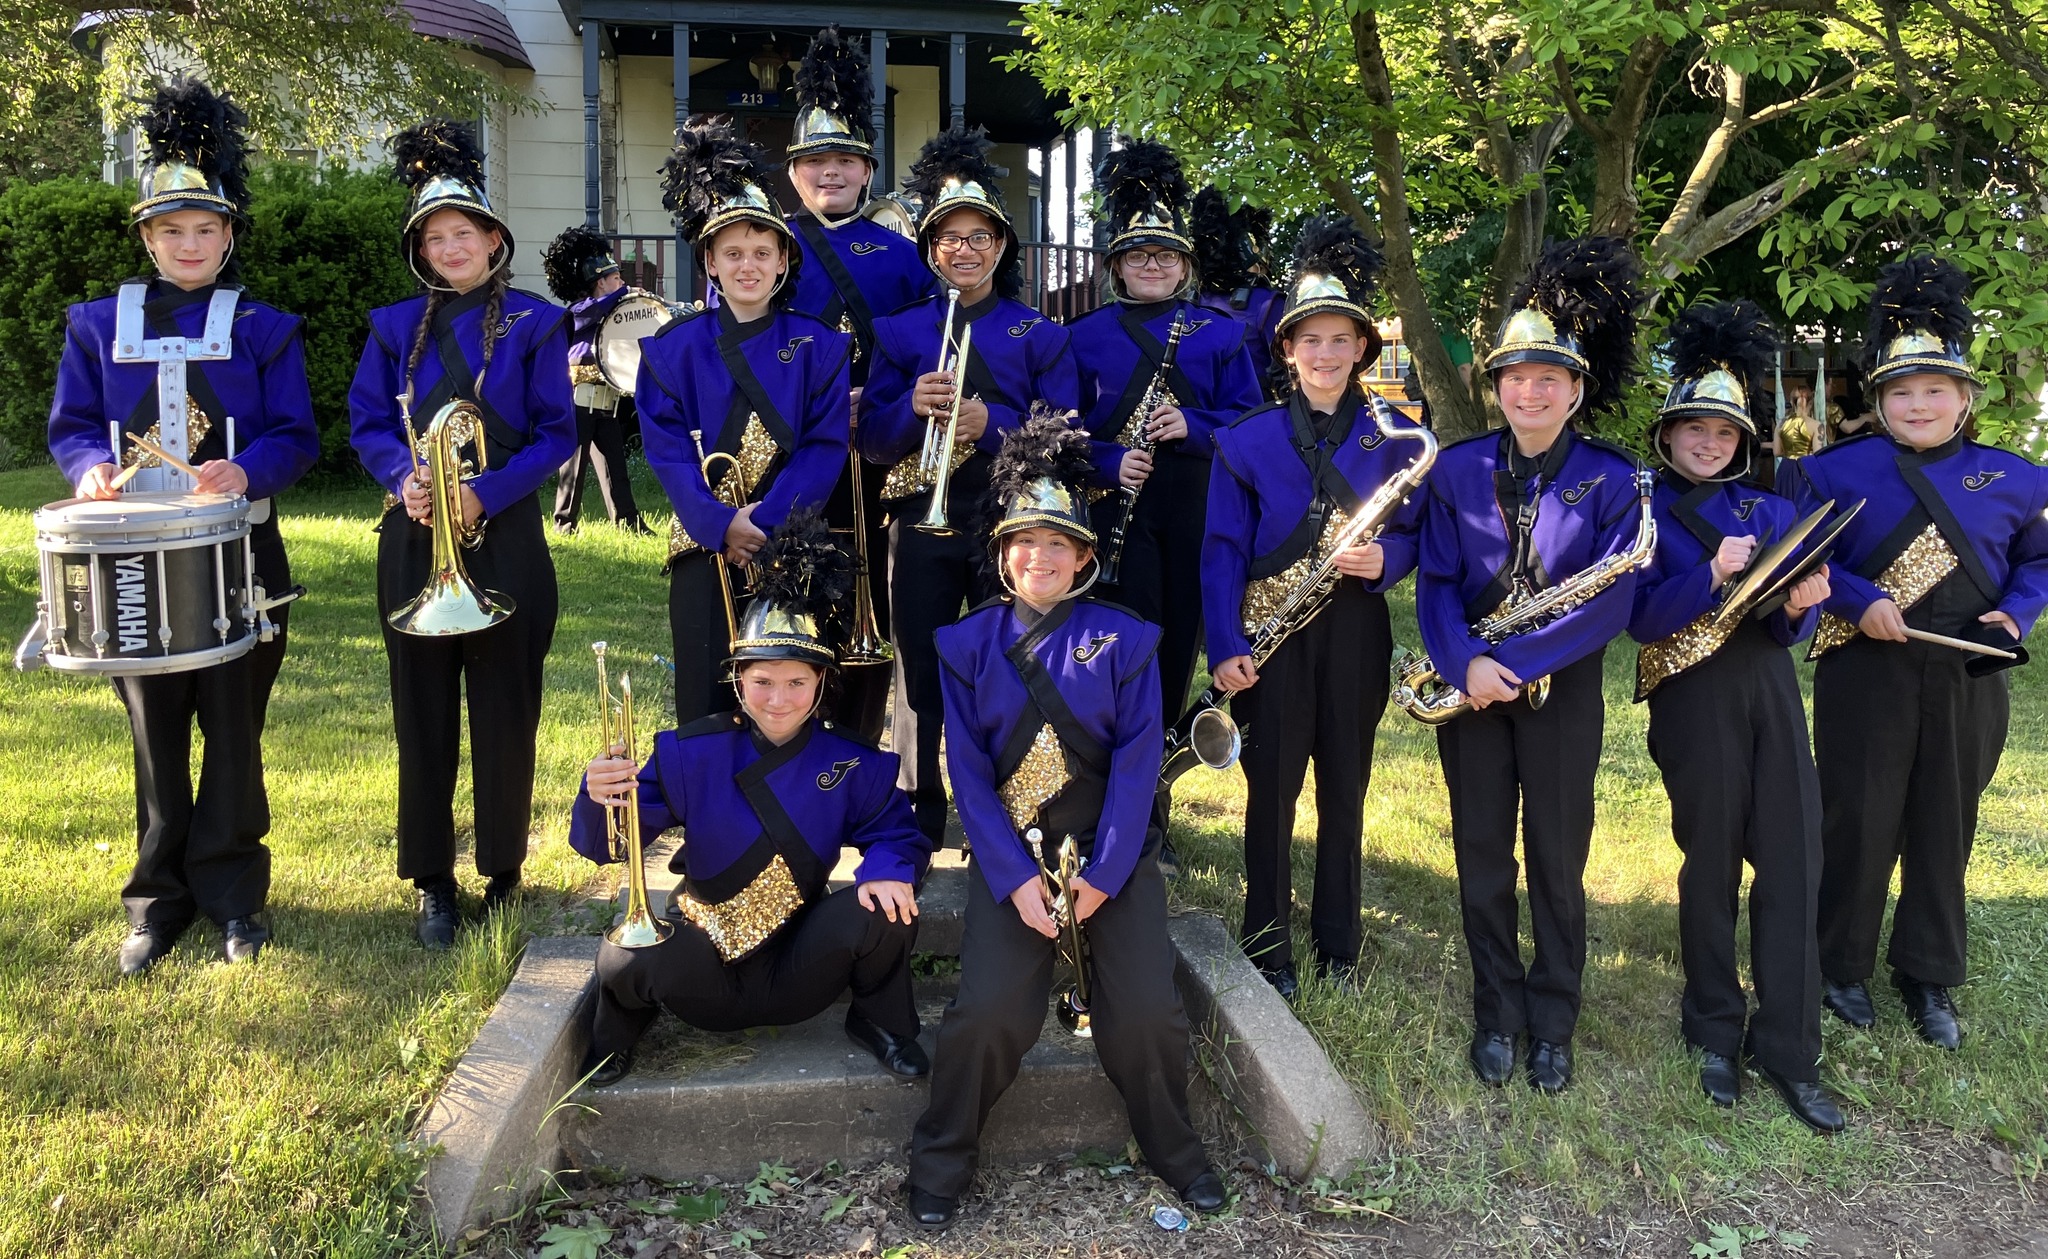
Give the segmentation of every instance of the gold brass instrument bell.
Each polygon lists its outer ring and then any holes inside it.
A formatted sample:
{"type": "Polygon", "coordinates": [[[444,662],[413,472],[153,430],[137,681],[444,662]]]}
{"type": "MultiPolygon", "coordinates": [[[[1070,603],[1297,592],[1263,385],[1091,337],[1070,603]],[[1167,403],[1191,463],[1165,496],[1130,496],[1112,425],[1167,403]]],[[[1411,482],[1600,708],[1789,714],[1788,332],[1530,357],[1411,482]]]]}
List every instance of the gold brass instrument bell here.
{"type": "MultiPolygon", "coordinates": [[[[483,523],[472,530],[462,527],[461,479],[468,468],[459,451],[464,443],[474,443],[477,472],[488,467],[482,414],[474,404],[457,398],[442,406],[413,445],[416,459],[423,459],[433,504],[431,570],[426,586],[409,605],[388,615],[388,623],[399,632],[419,636],[450,636],[476,632],[501,623],[513,614],[517,605],[508,595],[479,588],[468,575],[457,545],[474,548],[481,540],[483,523]]],[[[411,429],[408,397],[400,396],[401,416],[410,437],[411,429]]]]}
{"type": "Polygon", "coordinates": [[[1059,847],[1057,872],[1046,867],[1041,854],[1043,834],[1036,826],[1027,830],[1025,838],[1039,864],[1040,876],[1053,901],[1052,916],[1059,930],[1058,950],[1073,972],[1072,984],[1058,998],[1057,1016],[1065,1030],[1079,1038],[1092,1038],[1090,951],[1083,924],[1074,917],[1074,883],[1079,874],[1080,862],[1076,841],[1071,834],[1064,837],[1059,847]]]}
{"type": "MultiPolygon", "coordinates": [[[[745,490],[736,456],[725,452],[705,453],[701,429],[692,429],[691,434],[707,486],[719,500],[736,509],[745,506],[745,490]],[[713,473],[716,461],[723,461],[729,473],[722,481],[713,473]]],[[[728,630],[728,651],[739,638],[736,606],[729,569],[721,547],[706,549],[716,568],[728,630]]]]}
{"type": "MultiPolygon", "coordinates": [[[[672,936],[675,924],[655,917],[651,912],[644,867],[644,846],[639,815],[637,782],[628,783],[626,805],[605,807],[607,837],[612,845],[612,854],[625,862],[628,897],[623,919],[605,933],[606,940],[620,948],[636,949],[657,946],[672,936]]],[[[601,736],[607,753],[623,757],[636,767],[640,764],[634,727],[630,675],[621,674],[616,712],[606,673],[606,641],[592,643],[598,670],[601,736]]]]}
{"type": "Polygon", "coordinates": [[[924,447],[920,463],[920,475],[931,479],[931,502],[925,517],[913,526],[921,531],[946,537],[955,533],[946,514],[946,501],[955,464],[959,412],[965,397],[966,377],[973,329],[972,322],[964,323],[954,341],[953,318],[959,294],[957,289],[949,289],[949,301],[942,333],[938,372],[954,374],[952,395],[947,407],[947,422],[941,438],[935,425],[927,424],[924,447]]]}
{"type": "Polygon", "coordinates": [[[893,647],[880,632],[875,619],[862,479],[862,461],[857,438],[858,416],[849,415],[849,480],[853,509],[853,551],[858,567],[854,591],[853,616],[845,648],[841,654],[841,663],[851,666],[887,664],[894,660],[893,647]]]}

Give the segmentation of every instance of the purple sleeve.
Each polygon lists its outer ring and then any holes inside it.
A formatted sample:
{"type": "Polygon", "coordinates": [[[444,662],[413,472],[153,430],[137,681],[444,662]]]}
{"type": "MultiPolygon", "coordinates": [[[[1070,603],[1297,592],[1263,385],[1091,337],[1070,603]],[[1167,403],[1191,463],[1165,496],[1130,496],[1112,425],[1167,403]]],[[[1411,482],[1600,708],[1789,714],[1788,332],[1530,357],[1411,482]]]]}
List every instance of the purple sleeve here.
{"type": "Polygon", "coordinates": [[[2012,540],[2008,550],[2012,566],[1997,610],[2012,616],[2023,640],[2028,634],[2048,602],[2048,469],[2035,468],[2036,489],[2026,509],[2025,524],[2012,540]]]}
{"type": "Polygon", "coordinates": [[[1212,468],[1206,506],[1205,529],[1201,552],[1202,577],[1201,588],[1207,655],[1212,670],[1224,661],[1250,653],[1250,645],[1243,632],[1241,610],[1256,523],[1251,516],[1251,495],[1220,451],[1212,468]]]}
{"type": "MultiPolygon", "coordinates": [[[[1825,610],[1853,624],[1859,623],[1864,613],[1873,602],[1887,597],[1874,583],[1850,571],[1845,564],[1830,564],[1830,595],[1823,605],[1825,610]]],[[[1811,482],[1806,459],[1788,459],[1780,463],[1778,492],[1792,501],[1799,516],[1811,514],[1831,497],[1811,482]]]]}
{"type": "Polygon", "coordinates": [[[320,441],[307,379],[301,319],[291,318],[282,344],[259,369],[259,389],[266,409],[265,422],[259,435],[237,454],[234,461],[248,476],[247,496],[251,501],[272,497],[298,480],[313,464],[320,454],[320,441]]]}
{"type": "Polygon", "coordinates": [[[1022,400],[1024,410],[985,401],[989,415],[988,425],[975,443],[977,449],[993,455],[1000,450],[1004,434],[1021,426],[1033,402],[1043,401],[1057,413],[1079,410],[1081,398],[1079,373],[1070,350],[1068,332],[1063,328],[1049,323],[1041,326],[1054,328],[1058,337],[1057,345],[1045,362],[1035,368],[1031,382],[1031,397],[1022,400]]]}
{"type": "MultiPolygon", "coordinates": [[[[707,551],[723,550],[726,531],[737,511],[712,495],[704,477],[695,442],[689,435],[698,421],[686,413],[681,399],[690,392],[685,381],[670,382],[656,366],[654,353],[644,354],[636,383],[635,400],[640,412],[643,446],[650,468],[668,497],[689,536],[707,551]]],[[[716,431],[705,432],[706,448],[717,441],[716,431]]]]}
{"type": "Polygon", "coordinates": [[[571,386],[563,368],[567,355],[567,319],[557,309],[551,327],[538,342],[527,347],[520,366],[525,385],[525,411],[530,420],[527,444],[501,465],[480,473],[468,482],[489,518],[536,492],[570,455],[576,444],[576,425],[571,386]]]}
{"type": "Polygon", "coordinates": [[[67,314],[66,331],[48,427],[48,445],[53,458],[71,486],[77,486],[92,467],[102,463],[119,463],[110,445],[98,353],[79,326],[80,306],[73,306],[67,314]]]}
{"type": "Polygon", "coordinates": [[[1383,551],[1383,572],[1379,579],[1366,583],[1367,591],[1383,593],[1392,589],[1418,566],[1420,550],[1420,527],[1424,506],[1418,497],[1428,493],[1426,486],[1412,493],[1397,509],[1382,530],[1377,540],[1383,551]]]}
{"type": "Polygon", "coordinates": [[[399,415],[397,400],[401,363],[379,336],[373,324],[348,395],[351,423],[350,442],[364,468],[385,491],[398,494],[415,466],[413,452],[399,415]]]}
{"type": "Polygon", "coordinates": [[[1163,754],[1164,733],[1160,676],[1156,656],[1157,630],[1141,667],[1119,680],[1117,689],[1115,738],[1103,808],[1091,859],[1082,873],[1094,888],[1113,898],[1122,890],[1143,853],[1163,754]]]}
{"type": "Polygon", "coordinates": [[[750,519],[765,532],[773,532],[794,509],[805,506],[823,507],[842,476],[848,460],[850,376],[849,372],[850,336],[834,332],[818,339],[820,345],[833,347],[833,369],[818,374],[824,381],[806,401],[807,416],[789,461],[775,477],[750,519]]]}
{"type": "Polygon", "coordinates": [[[909,455],[923,440],[924,422],[912,414],[911,404],[916,378],[921,374],[886,330],[878,327],[874,356],[862,396],[859,435],[863,455],[869,462],[891,468],[909,455]]]}
{"type": "Polygon", "coordinates": [[[1715,606],[1716,597],[1711,585],[1711,562],[1703,561],[1650,584],[1648,572],[1639,577],[1628,633],[1639,643],[1655,643],[1669,637],[1715,606]]]}
{"type": "Polygon", "coordinates": [[[1207,457],[1213,455],[1215,448],[1214,436],[1217,430],[1227,427],[1243,414],[1263,403],[1255,365],[1241,337],[1238,346],[1221,361],[1213,393],[1214,405],[1200,409],[1182,408],[1188,422],[1189,434],[1183,445],[1183,452],[1207,457]]]}
{"type": "Polygon", "coordinates": [[[868,776],[862,781],[870,785],[869,799],[863,801],[862,820],[856,823],[848,841],[864,853],[855,875],[855,884],[876,881],[896,881],[919,884],[929,866],[932,844],[916,826],[909,798],[896,784],[898,757],[885,753],[888,769],[868,776]]]}
{"type": "Polygon", "coordinates": [[[1458,521],[1453,507],[1432,491],[1426,506],[1421,536],[1416,593],[1418,628],[1435,671],[1450,685],[1462,691],[1472,659],[1489,651],[1485,643],[1471,633],[1465,618],[1460,588],[1463,568],[1458,521]]]}
{"type": "Polygon", "coordinates": [[[974,861],[997,901],[1006,901],[1015,890],[1038,876],[1036,860],[1018,834],[997,792],[994,751],[981,746],[973,711],[974,689],[941,658],[940,678],[945,714],[945,750],[949,780],[962,827],[973,847],[974,861]]]}

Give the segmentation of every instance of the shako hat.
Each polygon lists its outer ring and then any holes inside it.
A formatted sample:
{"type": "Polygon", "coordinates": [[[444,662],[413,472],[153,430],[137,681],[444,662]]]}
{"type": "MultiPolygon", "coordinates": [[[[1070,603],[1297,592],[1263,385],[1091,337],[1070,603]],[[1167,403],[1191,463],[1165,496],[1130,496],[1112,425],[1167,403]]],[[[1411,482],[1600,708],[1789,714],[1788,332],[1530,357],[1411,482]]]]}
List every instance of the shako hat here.
{"type": "Polygon", "coordinates": [[[1094,174],[1095,185],[1101,195],[1112,234],[1107,253],[1111,259],[1122,253],[1145,246],[1170,248],[1189,255],[1192,263],[1194,248],[1188,220],[1192,192],[1177,157],[1163,144],[1139,139],[1105,155],[1094,174]]]}
{"type": "Polygon", "coordinates": [[[969,128],[963,124],[939,133],[925,143],[903,183],[903,189],[922,208],[915,236],[929,264],[933,261],[932,242],[939,224],[957,209],[976,209],[997,224],[1004,239],[1000,258],[995,267],[995,291],[1001,296],[1013,296],[1021,290],[1022,278],[1017,236],[1004,205],[999,183],[1010,172],[989,159],[993,144],[982,127],[969,128]]]}
{"type": "Polygon", "coordinates": [[[495,270],[507,264],[515,249],[514,236],[486,196],[483,152],[472,123],[449,119],[432,119],[400,132],[390,141],[398,180],[411,191],[401,236],[401,249],[415,275],[430,288],[447,288],[420,254],[417,231],[428,217],[443,209],[457,209],[481,219],[499,231],[503,245],[492,263],[495,270]]]}
{"type": "Polygon", "coordinates": [[[794,236],[764,185],[769,169],[759,148],[738,136],[730,119],[699,117],[677,131],[676,143],[662,171],[663,205],[670,211],[680,233],[692,241],[700,262],[718,231],[737,223],[747,223],[780,236],[786,252],[786,270],[776,293],[792,292],[802,256],[794,236]]]}
{"type": "Polygon", "coordinates": [[[795,70],[796,114],[786,154],[792,159],[814,153],[845,152],[874,161],[872,118],[873,88],[868,55],[854,42],[845,39],[836,23],[817,33],[795,70]]]}
{"type": "Polygon", "coordinates": [[[597,280],[620,271],[609,241],[604,235],[584,225],[576,225],[562,231],[549,245],[542,255],[543,271],[551,292],[566,305],[588,298],[597,280]]]}
{"type": "Polygon", "coordinates": [[[836,644],[856,575],[856,561],[835,542],[832,532],[816,508],[804,508],[788,516],[756,554],[755,595],[742,614],[728,661],[736,670],[751,661],[794,660],[830,669],[838,664],[836,644]]]}
{"type": "Polygon", "coordinates": [[[139,177],[139,200],[130,208],[131,227],[161,215],[187,210],[207,210],[235,219],[245,217],[247,194],[243,129],[247,122],[244,112],[226,96],[216,94],[203,82],[181,76],[158,88],[137,121],[150,150],[139,177]]]}
{"type": "Polygon", "coordinates": [[[1867,384],[1874,391],[1890,380],[1918,373],[1942,374],[1981,384],[1967,357],[1975,319],[1969,303],[1970,278],[1951,261],[1924,254],[1901,259],[1881,268],[1872,298],[1870,327],[1865,350],[1868,360],[1867,384]]]}
{"type": "Polygon", "coordinates": [[[1357,322],[1370,348],[1368,358],[1378,353],[1381,343],[1370,309],[1376,279],[1383,264],[1378,247],[1347,215],[1331,212],[1312,218],[1301,229],[1284,295],[1285,305],[1277,324],[1276,337],[1284,338],[1295,325],[1314,314],[1333,313],[1347,315],[1357,322]]]}
{"type": "Polygon", "coordinates": [[[1542,363],[1565,367],[1588,382],[1581,408],[1588,411],[1615,403],[1634,366],[1637,314],[1642,302],[1640,264],[1625,242],[1614,237],[1590,237],[1546,244],[1533,267],[1510,298],[1509,310],[1484,365],[1489,375],[1514,363],[1542,363]]]}
{"type": "Polygon", "coordinates": [[[1041,527],[1056,529],[1092,547],[1098,539],[1090,523],[1087,489],[1094,470],[1088,433],[1072,424],[1069,413],[1056,412],[1045,402],[1036,402],[1024,424],[1005,434],[990,471],[991,545],[998,548],[1006,535],[1023,529],[1041,527]]]}
{"type": "Polygon", "coordinates": [[[1668,463],[1670,458],[1665,426],[1673,422],[1699,418],[1722,419],[1734,424],[1744,432],[1742,453],[1717,479],[1735,479],[1748,475],[1754,467],[1761,429],[1751,409],[1766,393],[1767,383],[1780,347],[1776,332],[1762,310],[1749,300],[1701,304],[1682,311],[1672,323],[1668,344],[1673,376],[1660,410],[1656,446],[1668,463]]]}

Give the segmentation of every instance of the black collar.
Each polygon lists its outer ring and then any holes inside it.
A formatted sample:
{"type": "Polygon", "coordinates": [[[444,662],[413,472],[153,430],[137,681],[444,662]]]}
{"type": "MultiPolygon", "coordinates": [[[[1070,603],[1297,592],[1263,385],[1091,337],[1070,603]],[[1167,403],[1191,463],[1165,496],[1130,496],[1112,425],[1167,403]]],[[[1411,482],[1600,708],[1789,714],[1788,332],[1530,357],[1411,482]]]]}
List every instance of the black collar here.
{"type": "Polygon", "coordinates": [[[819,724],[819,720],[815,715],[808,719],[787,741],[778,745],[766,737],[751,717],[742,709],[738,715],[748,734],[755,750],[763,758],[780,753],[782,761],[792,757],[802,750],[819,724]]]}
{"type": "Polygon", "coordinates": [[[434,318],[434,327],[436,331],[449,327],[460,316],[483,307],[488,300],[491,286],[486,282],[448,300],[437,309],[434,318]]]}
{"type": "Polygon", "coordinates": [[[1923,466],[1945,460],[1960,452],[1967,440],[1963,426],[1959,426],[1957,432],[1948,439],[1935,447],[1923,449],[1914,448],[1888,435],[1898,452],[1902,466],[1923,466]]]}
{"type": "MultiPolygon", "coordinates": [[[[1575,440],[1575,432],[1568,423],[1544,454],[1533,457],[1534,466],[1533,473],[1547,485],[1557,478],[1575,440]]],[[[1531,461],[1530,457],[1520,455],[1511,427],[1504,427],[1501,433],[1499,451],[1499,467],[1510,472],[1520,480],[1525,476],[1518,469],[1531,461]]]]}
{"type": "Polygon", "coordinates": [[[1123,309],[1142,323],[1148,323],[1175,310],[1180,304],[1180,299],[1176,297],[1148,303],[1140,303],[1129,301],[1121,301],[1123,309]]]}
{"type": "Polygon", "coordinates": [[[722,303],[716,308],[721,337],[741,341],[749,339],[768,329],[774,321],[777,312],[772,302],[767,313],[758,319],[744,322],[737,319],[729,306],[722,303]]]}
{"type": "MultiPolygon", "coordinates": [[[[959,308],[960,315],[969,320],[976,320],[994,311],[1003,300],[999,292],[992,286],[988,295],[979,302],[971,304],[962,303],[959,308]]],[[[940,310],[943,316],[943,303],[940,310]]]]}

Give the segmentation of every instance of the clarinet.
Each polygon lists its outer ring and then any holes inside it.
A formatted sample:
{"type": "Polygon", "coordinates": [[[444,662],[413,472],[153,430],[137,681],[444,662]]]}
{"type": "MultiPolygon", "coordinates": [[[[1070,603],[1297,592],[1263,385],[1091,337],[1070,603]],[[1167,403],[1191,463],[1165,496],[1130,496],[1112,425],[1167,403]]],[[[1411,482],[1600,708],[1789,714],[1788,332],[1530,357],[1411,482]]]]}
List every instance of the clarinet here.
{"type": "MultiPolygon", "coordinates": [[[[1155,453],[1156,444],[1149,436],[1148,419],[1161,405],[1176,404],[1168,384],[1168,378],[1175,364],[1178,346],[1185,329],[1185,313],[1176,311],[1159,366],[1120,437],[1120,444],[1148,455],[1155,453]]],[[[1134,516],[1136,502],[1145,484],[1141,482],[1138,486],[1122,488],[1123,508],[1114,525],[1100,565],[1099,580],[1106,584],[1117,584],[1129,525],[1134,516]]]]}

